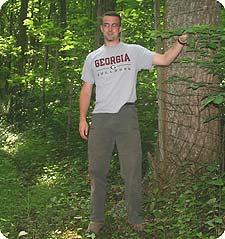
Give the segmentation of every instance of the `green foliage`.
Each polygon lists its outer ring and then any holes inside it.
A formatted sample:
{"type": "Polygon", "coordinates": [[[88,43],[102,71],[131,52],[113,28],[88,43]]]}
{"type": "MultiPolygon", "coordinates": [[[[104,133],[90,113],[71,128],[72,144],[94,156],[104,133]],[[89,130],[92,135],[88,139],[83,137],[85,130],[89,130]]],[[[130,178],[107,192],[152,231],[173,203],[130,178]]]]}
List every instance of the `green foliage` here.
{"type": "Polygon", "coordinates": [[[6,37],[8,38],[2,38],[4,37],[0,36],[0,59],[2,62],[3,64],[3,59],[7,59],[7,57],[14,56],[16,56],[18,52],[19,49],[15,47],[15,38],[12,36],[6,37]]]}
{"type": "Polygon", "coordinates": [[[17,144],[17,150],[15,156],[15,162],[18,170],[25,179],[27,178],[31,184],[35,183],[37,179],[36,176],[44,172],[43,171],[45,166],[47,167],[48,165],[50,160],[52,160],[55,149],[52,144],[54,144],[54,138],[50,136],[50,138],[47,134],[45,137],[37,136],[35,132],[31,132],[27,131],[23,136],[23,140],[22,137],[18,146],[17,144]],[[29,139],[29,141],[26,140],[29,139]]]}
{"type": "Polygon", "coordinates": [[[154,40],[151,36],[151,33],[154,29],[153,20],[152,22],[153,16],[153,5],[151,1],[143,0],[139,1],[135,0],[137,1],[119,1],[118,4],[117,8],[120,13],[121,14],[123,19],[122,23],[123,31],[122,36],[122,40],[129,43],[134,43],[139,44],[148,48],[149,49],[153,50],[155,46],[155,44],[154,40]]]}
{"type": "Polygon", "coordinates": [[[221,105],[225,103],[225,93],[223,92],[218,92],[220,93],[212,94],[208,96],[202,101],[203,105],[203,107],[208,106],[206,105],[212,104],[221,105]]]}
{"type": "MultiPolygon", "coordinates": [[[[26,52],[25,75],[21,76],[17,75],[17,63],[21,49],[17,47],[16,38],[18,28],[20,1],[10,1],[6,10],[0,17],[1,28],[0,45],[0,84],[1,106],[1,115],[5,122],[0,124],[0,204],[0,229],[10,238],[16,238],[19,232],[23,230],[28,232],[28,238],[57,239],[82,238],[95,238],[94,234],[88,236],[85,232],[89,219],[89,181],[87,177],[87,144],[80,139],[78,131],[79,110],[78,101],[81,82],[80,78],[82,66],[86,55],[95,48],[95,36],[97,24],[95,17],[94,1],[67,1],[67,26],[62,28],[59,1],[29,1],[28,18],[23,22],[27,28],[28,44],[26,52]],[[72,116],[72,126],[69,139],[66,135],[69,109],[72,116]],[[68,104],[68,87],[73,87],[72,110],[68,104]]],[[[149,150],[154,153],[157,134],[156,72],[141,72],[138,77],[138,109],[144,156],[145,181],[144,210],[148,225],[145,232],[141,235],[131,230],[127,223],[124,196],[123,182],[118,174],[119,166],[117,155],[113,159],[109,179],[106,226],[99,238],[176,238],[181,239],[198,238],[213,239],[224,230],[223,218],[225,213],[224,196],[224,175],[217,165],[204,166],[204,170],[195,178],[182,178],[176,189],[168,195],[160,194],[156,186],[147,183],[153,181],[148,165],[147,154],[149,150]]],[[[154,31],[153,1],[145,0],[117,0],[117,9],[123,16],[123,38],[126,42],[137,43],[154,50],[156,38],[166,39],[179,35],[184,31],[191,35],[187,51],[199,53],[199,58],[194,63],[218,77],[220,83],[216,87],[216,92],[203,99],[203,108],[212,104],[221,109],[219,117],[224,119],[224,60],[225,53],[224,42],[224,26],[215,29],[208,26],[196,26],[169,31],[154,31]],[[202,47],[196,49],[196,43],[202,47]]],[[[189,78],[172,77],[169,82],[181,81],[187,84],[187,88],[197,90],[205,87],[209,89],[214,86],[200,82],[194,82],[189,78]]],[[[194,59],[184,58],[179,61],[188,65],[194,59]]],[[[224,11],[222,11],[222,21],[224,22],[224,11]]],[[[185,167],[180,171],[185,173],[185,167]]]]}
{"type": "MultiPolygon", "coordinates": [[[[81,152],[86,146],[77,142],[76,147],[80,151],[67,155],[65,149],[61,152],[59,146],[55,147],[51,134],[46,134],[44,145],[41,137],[36,134],[37,143],[34,139],[33,132],[26,132],[23,137],[14,135],[8,131],[1,140],[5,142],[1,147],[0,156],[0,189],[2,193],[1,202],[3,206],[0,210],[0,224],[4,234],[8,234],[9,238],[14,238],[22,230],[27,231],[29,236],[46,239],[91,238],[95,236],[86,234],[85,230],[88,224],[89,204],[89,183],[84,173],[87,169],[86,155],[81,152]],[[11,147],[5,147],[6,143],[11,147]]],[[[168,194],[160,193],[157,187],[151,184],[153,180],[150,173],[144,182],[144,215],[148,223],[145,231],[141,234],[132,231],[127,223],[126,214],[123,183],[118,173],[118,158],[114,156],[109,177],[109,185],[107,197],[106,220],[106,227],[98,238],[147,238],[151,237],[162,238],[198,238],[215,239],[225,229],[223,221],[225,213],[225,204],[223,199],[225,195],[225,174],[216,163],[203,165],[197,176],[183,177],[186,173],[187,165],[183,165],[176,188],[168,194]]]]}
{"type": "MultiPolygon", "coordinates": [[[[77,221],[81,221],[83,223],[87,223],[87,217],[84,213],[88,206],[87,193],[88,187],[85,174],[80,173],[87,169],[83,161],[82,154],[77,154],[74,161],[75,152],[66,157],[65,151],[66,147],[60,147],[61,142],[57,144],[56,137],[51,134],[51,130],[44,131],[40,135],[40,127],[38,132],[33,129],[27,131],[22,135],[17,133],[11,128],[2,128],[3,124],[1,124],[0,151],[0,189],[3,196],[0,200],[3,206],[0,210],[0,226],[2,231],[9,235],[9,238],[16,238],[19,232],[24,230],[30,235],[36,235],[42,238],[59,238],[55,236],[61,235],[60,230],[64,232],[68,227],[76,225],[77,221]]],[[[80,147],[77,141],[76,150],[80,147]]]]}
{"type": "Polygon", "coordinates": [[[183,178],[182,175],[187,175],[185,172],[188,165],[184,165],[179,178],[179,182],[174,190],[166,194],[162,194],[157,191],[152,190],[152,195],[149,199],[149,203],[147,203],[147,211],[152,211],[154,218],[154,223],[151,227],[159,231],[161,235],[159,238],[164,238],[163,235],[165,232],[165,236],[169,238],[176,238],[180,239],[187,238],[216,238],[224,229],[224,224],[223,220],[225,211],[225,204],[223,198],[225,193],[224,186],[225,173],[221,171],[220,166],[215,163],[208,165],[202,165],[201,171],[194,177],[183,178]]]}
{"type": "Polygon", "coordinates": [[[149,151],[154,154],[155,152],[155,147],[157,135],[157,124],[158,126],[157,117],[157,102],[156,96],[157,92],[156,79],[156,74],[154,70],[150,73],[147,71],[143,71],[145,72],[141,72],[138,76],[137,91],[138,97],[137,106],[139,118],[139,124],[141,132],[142,142],[144,142],[142,146],[143,151],[144,163],[144,173],[146,164],[148,164],[147,154],[149,151]]]}

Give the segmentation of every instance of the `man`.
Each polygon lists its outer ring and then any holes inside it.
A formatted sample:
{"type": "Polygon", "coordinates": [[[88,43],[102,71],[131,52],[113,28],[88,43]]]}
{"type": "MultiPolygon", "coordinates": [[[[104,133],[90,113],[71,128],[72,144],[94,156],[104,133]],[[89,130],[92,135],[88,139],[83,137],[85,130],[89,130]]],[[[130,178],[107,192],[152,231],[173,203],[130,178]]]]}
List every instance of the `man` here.
{"type": "Polygon", "coordinates": [[[133,44],[126,44],[120,41],[121,27],[121,16],[115,12],[106,12],[102,19],[101,31],[104,37],[104,45],[99,48],[88,55],[84,64],[82,76],[83,84],[80,95],[80,118],[79,131],[82,138],[88,141],[89,173],[91,181],[91,208],[90,223],[88,227],[88,231],[98,234],[104,223],[104,211],[106,180],[113,149],[116,145],[119,154],[121,173],[125,183],[125,198],[128,215],[128,220],[134,229],[139,231],[143,230],[143,219],[141,215],[142,200],[141,183],[142,153],[139,128],[135,103],[136,99],[136,80],[138,71],[142,69],[149,69],[154,65],[161,65],[168,66],[179,54],[187,41],[187,35],[180,36],[175,44],[163,54],[152,52],[141,46],[133,44]],[[93,113],[91,126],[89,130],[86,118],[90,102],[93,87],[94,83],[96,87],[96,103],[93,113]]]}

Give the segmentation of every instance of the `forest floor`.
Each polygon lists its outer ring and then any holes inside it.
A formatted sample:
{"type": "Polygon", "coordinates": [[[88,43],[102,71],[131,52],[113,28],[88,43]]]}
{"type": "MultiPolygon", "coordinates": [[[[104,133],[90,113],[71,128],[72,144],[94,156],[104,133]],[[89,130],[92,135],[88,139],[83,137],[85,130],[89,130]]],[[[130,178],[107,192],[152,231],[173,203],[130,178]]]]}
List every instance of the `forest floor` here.
{"type": "Polygon", "coordinates": [[[114,239],[185,239],[199,238],[204,239],[215,239],[224,231],[225,207],[223,198],[225,194],[225,173],[221,174],[217,166],[209,165],[209,171],[195,182],[180,182],[177,186],[177,191],[172,191],[169,196],[161,195],[156,187],[152,187],[152,171],[148,169],[143,181],[144,195],[144,216],[147,222],[146,230],[141,233],[134,232],[127,222],[124,194],[124,186],[119,171],[118,157],[114,156],[112,160],[108,180],[106,211],[106,224],[98,238],[93,234],[87,234],[86,229],[89,222],[89,211],[90,189],[89,180],[87,174],[87,157],[84,143],[79,140],[75,147],[52,143],[55,138],[50,135],[50,140],[38,136],[35,132],[29,133],[22,137],[18,136],[16,140],[0,145],[0,231],[9,239],[81,239],[85,238],[114,239]],[[69,151],[75,148],[77,151],[69,151]]]}
{"type": "MultiPolygon", "coordinates": [[[[12,157],[1,151],[0,154],[0,190],[1,194],[0,201],[0,230],[7,238],[12,239],[16,238],[21,233],[27,232],[27,236],[22,236],[19,238],[45,239],[59,239],[96,238],[94,234],[88,234],[85,232],[89,222],[88,216],[89,210],[89,181],[84,171],[73,160],[58,164],[54,164],[46,166],[42,175],[37,178],[35,184],[29,181],[29,176],[21,175],[16,168],[12,157]]],[[[106,211],[106,224],[98,238],[150,238],[153,224],[149,224],[145,232],[141,234],[133,231],[129,226],[126,220],[126,210],[125,208],[123,186],[120,178],[111,178],[106,211]]]]}

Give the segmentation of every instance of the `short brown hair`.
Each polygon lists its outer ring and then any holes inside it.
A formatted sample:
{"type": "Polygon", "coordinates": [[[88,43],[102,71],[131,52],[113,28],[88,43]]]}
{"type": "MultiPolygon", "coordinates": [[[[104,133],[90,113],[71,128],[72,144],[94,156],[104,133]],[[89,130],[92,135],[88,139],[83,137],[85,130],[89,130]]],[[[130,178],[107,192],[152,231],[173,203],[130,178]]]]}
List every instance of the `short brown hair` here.
{"type": "Polygon", "coordinates": [[[103,20],[103,17],[108,16],[114,16],[119,18],[119,24],[121,25],[122,18],[117,12],[113,11],[108,11],[104,13],[102,17],[103,20]]]}

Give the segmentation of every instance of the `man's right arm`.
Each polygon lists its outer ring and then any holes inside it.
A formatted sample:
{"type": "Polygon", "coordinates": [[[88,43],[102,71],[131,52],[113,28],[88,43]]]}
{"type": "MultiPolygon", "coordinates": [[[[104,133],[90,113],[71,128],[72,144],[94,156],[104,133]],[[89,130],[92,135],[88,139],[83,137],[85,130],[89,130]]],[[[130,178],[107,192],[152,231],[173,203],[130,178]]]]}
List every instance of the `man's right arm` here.
{"type": "Polygon", "coordinates": [[[80,93],[80,118],[79,129],[80,135],[83,139],[87,140],[88,138],[88,124],[86,118],[88,110],[90,103],[93,86],[94,85],[86,82],[84,82],[80,93]]]}

